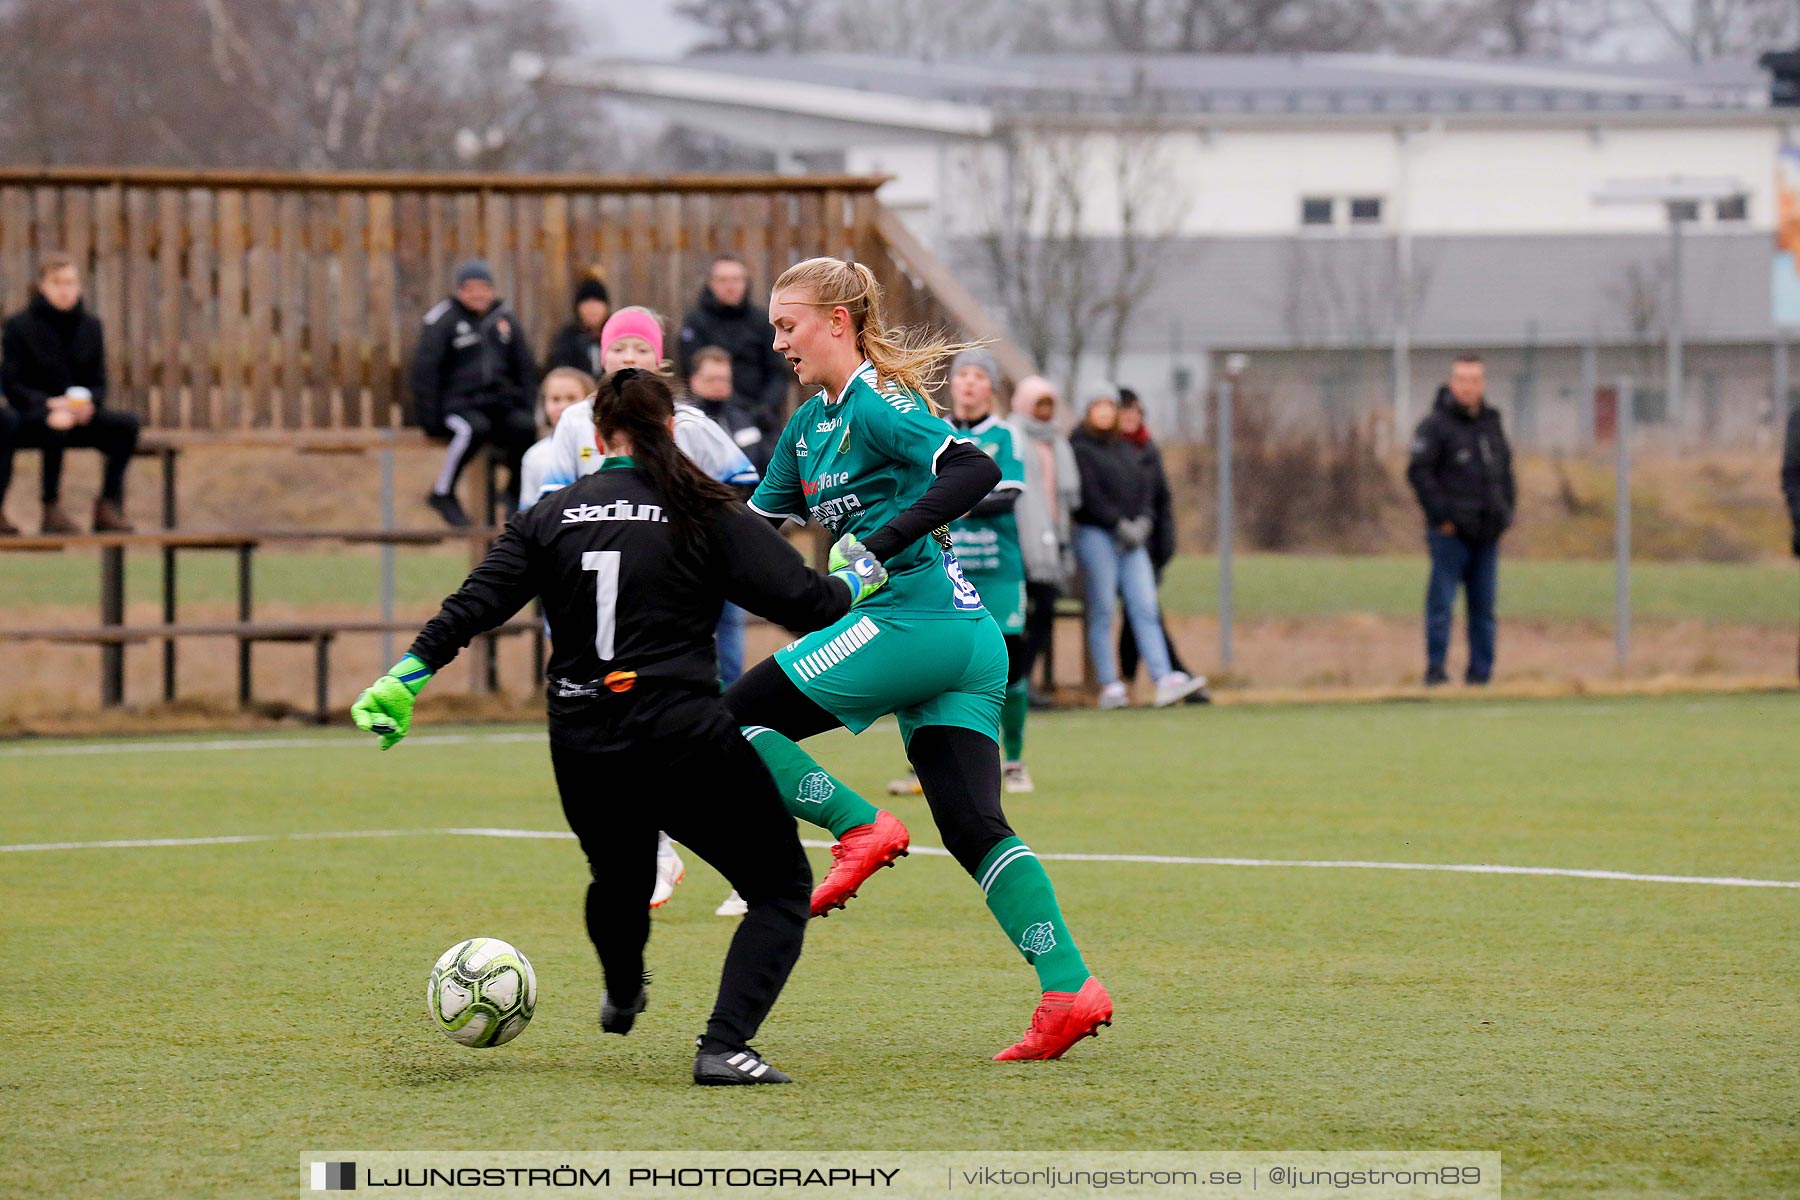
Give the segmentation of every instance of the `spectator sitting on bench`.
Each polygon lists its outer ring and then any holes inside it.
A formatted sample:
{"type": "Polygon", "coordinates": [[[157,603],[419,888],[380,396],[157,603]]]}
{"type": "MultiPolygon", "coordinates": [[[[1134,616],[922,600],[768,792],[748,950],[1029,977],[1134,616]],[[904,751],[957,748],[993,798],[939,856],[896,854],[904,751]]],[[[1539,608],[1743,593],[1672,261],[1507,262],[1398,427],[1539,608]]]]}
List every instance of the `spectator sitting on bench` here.
{"type": "Polygon", "coordinates": [[[454,528],[471,524],[455,495],[455,485],[467,463],[490,440],[505,453],[510,476],[503,499],[509,508],[517,508],[522,455],[538,436],[532,410],[536,371],[528,341],[510,305],[496,295],[492,271],[483,259],[463,261],[455,270],[455,292],[428,311],[410,373],[420,426],[432,437],[449,440],[444,463],[427,502],[454,528]]]}
{"type": "MultiPolygon", "coordinates": [[[[102,325],[83,305],[80,274],[72,256],[53,252],[39,261],[36,286],[25,309],[8,318],[0,330],[0,386],[9,407],[0,407],[0,504],[10,482],[14,450],[23,447],[42,448],[41,500],[43,534],[74,534],[80,530],[59,504],[63,453],[69,447],[99,449],[105,458],[102,490],[93,511],[94,532],[131,532],[123,511],[124,478],[140,434],[137,417],[105,408],[107,390],[102,325]]],[[[0,534],[19,533],[0,510],[0,534]]]]}

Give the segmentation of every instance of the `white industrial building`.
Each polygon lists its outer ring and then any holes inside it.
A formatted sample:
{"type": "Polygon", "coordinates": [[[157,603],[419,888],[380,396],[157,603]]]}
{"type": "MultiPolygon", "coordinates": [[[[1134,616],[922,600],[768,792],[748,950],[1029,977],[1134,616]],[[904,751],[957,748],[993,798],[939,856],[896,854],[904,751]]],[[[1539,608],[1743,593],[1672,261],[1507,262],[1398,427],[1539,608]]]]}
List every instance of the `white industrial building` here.
{"type": "Polygon", "coordinates": [[[1477,349],[1488,359],[1492,394],[1521,440],[1558,448],[1585,445],[1608,420],[1605,386],[1622,374],[1636,381],[1639,417],[1672,440],[1738,442],[1760,438],[1791,393],[1786,344],[1769,314],[1777,150],[1800,139],[1800,109],[1770,106],[1768,77],[1752,63],[1613,66],[1471,62],[1357,54],[1255,57],[1059,55],[912,62],[853,56],[710,55],[668,63],[555,63],[554,81],[598,90],[772,154],[778,167],[891,174],[880,196],[1027,342],[1067,368],[1068,320],[1027,309],[993,250],[1029,245],[1058,285],[1077,273],[1085,280],[1078,388],[1113,372],[1145,394],[1159,420],[1197,430],[1203,385],[1229,351],[1251,356],[1246,386],[1270,394],[1291,418],[1407,425],[1424,411],[1454,351],[1477,349]],[[1679,209],[1682,385],[1676,398],[1664,394],[1672,238],[1666,207],[1596,204],[1609,183],[1671,177],[1705,181],[1706,200],[1679,209]],[[1129,320],[1116,339],[1101,308],[1130,254],[1142,261],[1129,320]],[[1043,246],[1077,232],[1083,248],[1078,269],[1043,246]]]}

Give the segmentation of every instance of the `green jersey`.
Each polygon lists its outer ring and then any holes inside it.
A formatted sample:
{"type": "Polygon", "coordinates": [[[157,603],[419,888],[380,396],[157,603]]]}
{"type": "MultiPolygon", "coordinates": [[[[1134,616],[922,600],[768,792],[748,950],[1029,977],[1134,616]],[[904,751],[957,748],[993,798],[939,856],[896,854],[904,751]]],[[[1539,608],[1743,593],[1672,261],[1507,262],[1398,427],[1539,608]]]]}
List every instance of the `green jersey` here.
{"type": "MultiPolygon", "coordinates": [[[[1010,511],[990,516],[967,516],[950,524],[954,552],[961,566],[982,597],[984,605],[1006,635],[1022,634],[1025,621],[1025,573],[1015,514],[1010,511]]],[[[995,491],[1023,491],[1025,466],[1016,451],[1012,429],[992,415],[964,431],[964,437],[995,459],[1003,476],[995,491]]]]}
{"type": "MultiPolygon", "coordinates": [[[[950,524],[954,551],[962,567],[977,587],[985,591],[991,582],[1000,587],[1017,588],[1025,578],[1016,518],[1011,511],[991,516],[967,516],[950,524]]],[[[1001,471],[1001,481],[995,490],[1023,491],[1025,480],[1024,466],[1016,451],[1012,429],[992,415],[964,431],[964,437],[995,459],[1001,471]]]]}
{"type": "MultiPolygon", "coordinates": [[[[802,404],[782,432],[750,506],[763,515],[815,520],[837,537],[847,533],[859,539],[868,537],[916,502],[933,482],[938,455],[958,437],[946,421],[932,413],[926,400],[896,384],[879,386],[875,369],[865,361],[835,399],[818,394],[802,404]]],[[[979,593],[964,577],[956,557],[927,535],[886,560],[889,584],[856,608],[861,614],[915,618],[986,618],[979,593]]]]}

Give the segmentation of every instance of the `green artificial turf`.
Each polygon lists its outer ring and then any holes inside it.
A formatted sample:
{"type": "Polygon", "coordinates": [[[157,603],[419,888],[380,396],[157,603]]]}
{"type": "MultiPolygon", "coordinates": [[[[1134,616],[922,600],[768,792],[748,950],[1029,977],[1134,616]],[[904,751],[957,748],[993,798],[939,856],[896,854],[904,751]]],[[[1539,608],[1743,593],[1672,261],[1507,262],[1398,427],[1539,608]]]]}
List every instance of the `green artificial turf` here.
{"type": "MultiPolygon", "coordinates": [[[[1800,890],[1585,878],[1295,866],[1049,860],[1071,926],[1117,1003],[1117,1024],[1058,1063],[996,1064],[989,1057],[1021,1032],[1037,996],[1032,974],[993,926],[975,887],[947,857],[916,853],[810,932],[804,957],[757,1045],[801,1084],[775,1089],[694,1089],[687,1072],[733,923],[711,915],[726,886],[699,861],[654,924],[652,1006],[625,1040],[597,1034],[598,973],[581,926],[584,865],[573,841],[440,835],[448,827],[562,830],[540,731],[435,728],[426,705],[410,741],[384,755],[347,729],[304,736],[0,745],[0,845],[253,834],[278,839],[200,845],[0,851],[9,1040],[0,1078],[0,1195],[287,1195],[301,1151],[318,1148],[420,1149],[1499,1150],[1509,1196],[1774,1196],[1800,1193],[1800,890]],[[541,982],[536,1020],[515,1043],[485,1052],[458,1047],[428,1025],[421,997],[434,959],[473,934],[505,937],[530,956],[541,982]],[[409,830],[396,837],[313,839],[290,834],[409,830]]],[[[1059,714],[1032,719],[1027,751],[1039,790],[1007,801],[1014,826],[1038,851],[1287,860],[1492,864],[1800,881],[1800,806],[1793,780],[1800,697],[1379,705],[1059,714]]],[[[903,766],[893,727],[808,744],[841,777],[872,794],[903,766]]],[[[921,848],[939,844],[923,801],[893,801],[921,848]]],[[[659,804],[668,797],[610,795],[599,780],[596,803],[659,804]]]]}
{"type": "MultiPolygon", "coordinates": [[[[1421,611],[1427,567],[1423,557],[1240,555],[1235,562],[1235,611],[1240,618],[1315,616],[1358,612],[1413,618],[1421,611]]],[[[1720,624],[1788,626],[1800,619],[1800,575],[1790,563],[1735,564],[1640,562],[1632,570],[1634,615],[1644,619],[1700,619],[1720,624]]],[[[1614,612],[1613,565],[1608,562],[1503,559],[1499,608],[1505,617],[1610,622],[1614,612]]],[[[374,605],[379,597],[379,563],[374,551],[305,551],[269,549],[257,552],[253,587],[257,601],[305,605],[374,605]]],[[[98,606],[98,563],[91,552],[0,556],[0,608],[19,605],[71,605],[86,609],[98,606]]],[[[396,554],[396,596],[402,608],[429,611],[462,581],[470,565],[464,552],[401,547],[396,554]]],[[[177,568],[181,603],[226,603],[236,600],[236,559],[228,553],[183,552],[177,568]]],[[[1161,595],[1169,612],[1210,614],[1217,611],[1217,560],[1192,554],[1178,558],[1170,567],[1161,595]]],[[[161,598],[160,566],[156,554],[127,555],[127,595],[133,601],[151,603],[161,598]]]]}

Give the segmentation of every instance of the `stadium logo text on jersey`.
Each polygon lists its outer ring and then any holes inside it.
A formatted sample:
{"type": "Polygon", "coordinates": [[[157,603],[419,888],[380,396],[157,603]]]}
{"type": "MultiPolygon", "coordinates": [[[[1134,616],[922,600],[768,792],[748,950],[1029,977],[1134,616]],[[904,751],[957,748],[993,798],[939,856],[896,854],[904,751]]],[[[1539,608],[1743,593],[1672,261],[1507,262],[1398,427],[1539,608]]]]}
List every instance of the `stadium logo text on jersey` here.
{"type": "Polygon", "coordinates": [[[842,423],[842,416],[818,422],[815,427],[815,433],[823,434],[832,432],[838,428],[842,423]]]}
{"type": "Polygon", "coordinates": [[[799,781],[796,797],[798,802],[811,804],[821,804],[835,793],[836,787],[830,776],[820,770],[809,773],[799,781]]]}
{"type": "Polygon", "coordinates": [[[1053,949],[1057,945],[1052,922],[1045,921],[1030,925],[1024,932],[1019,943],[1020,949],[1028,955],[1041,955],[1053,949]]]}
{"type": "Polygon", "coordinates": [[[605,504],[585,504],[563,509],[563,524],[609,521],[634,521],[667,522],[668,518],[664,514],[660,505],[640,504],[622,499],[605,504]]]}

